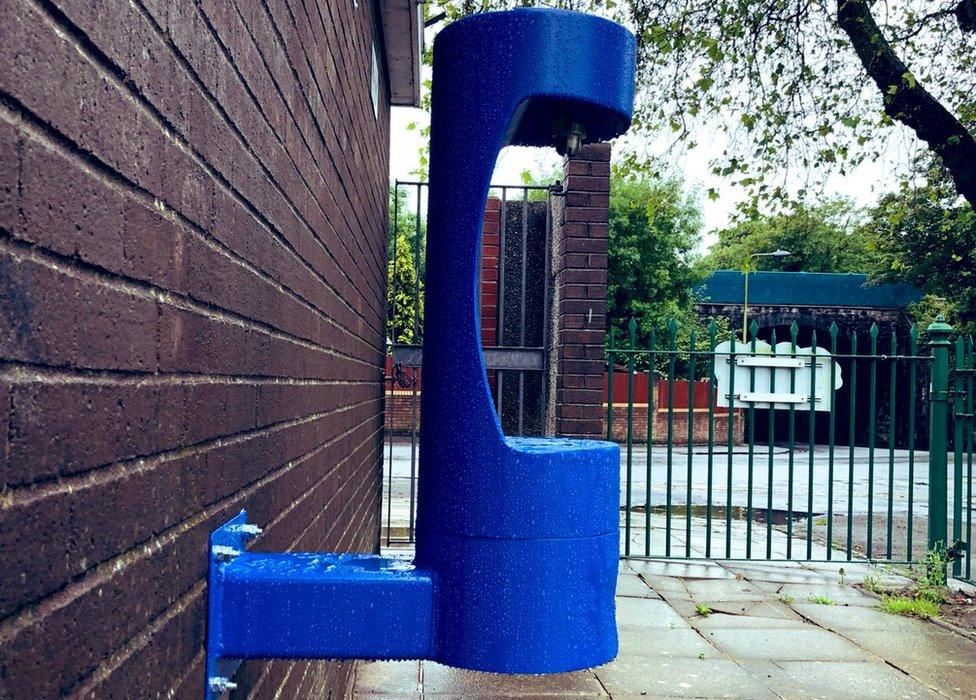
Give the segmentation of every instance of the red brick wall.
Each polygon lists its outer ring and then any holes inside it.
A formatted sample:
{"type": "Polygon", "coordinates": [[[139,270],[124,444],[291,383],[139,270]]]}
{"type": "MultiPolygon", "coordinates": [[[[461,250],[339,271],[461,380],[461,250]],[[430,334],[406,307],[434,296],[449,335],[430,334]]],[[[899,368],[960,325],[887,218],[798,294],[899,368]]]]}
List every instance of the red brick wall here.
{"type": "MultiPolygon", "coordinates": [[[[256,546],[263,549],[370,550],[376,541],[383,400],[382,381],[388,140],[385,87],[377,120],[370,100],[371,2],[184,2],[157,0],[99,3],[88,0],[9,0],[0,9],[0,427],[0,697],[100,696],[139,697],[163,694],[198,698],[202,687],[207,533],[243,507],[266,529],[256,546]]],[[[349,682],[349,663],[247,662],[236,679],[247,694],[290,697],[342,692],[349,682]]]]}
{"type": "Polygon", "coordinates": [[[500,247],[500,212],[501,200],[496,197],[488,197],[486,204],[486,211],[483,226],[482,252],[481,295],[481,329],[483,346],[498,346],[499,261],[500,247]]]}
{"type": "Polygon", "coordinates": [[[554,288],[556,312],[554,316],[555,400],[553,423],[556,434],[599,439],[602,435],[603,378],[605,371],[605,353],[604,349],[607,282],[607,243],[609,224],[610,144],[591,144],[583,147],[579,154],[566,162],[565,199],[555,220],[554,243],[556,253],[554,263],[554,288]]]}
{"type": "MultiPolygon", "coordinates": [[[[635,402],[631,438],[636,443],[647,443],[648,404],[635,402]]],[[[653,444],[667,444],[667,433],[669,413],[667,408],[656,408],[653,413],[651,439],[653,444]]],[[[627,438],[627,404],[614,402],[612,439],[623,444],[627,438]]],[[[713,417],[712,434],[712,443],[721,451],[728,441],[729,414],[716,412],[713,417]]],[[[693,444],[708,444],[708,409],[695,408],[693,415],[693,444]]],[[[689,415],[686,407],[682,410],[676,408],[673,412],[673,444],[677,446],[687,443],[687,435],[689,415]]],[[[734,414],[733,427],[733,443],[738,445],[743,443],[745,417],[743,411],[737,409],[734,414]]],[[[607,406],[604,402],[601,424],[604,438],[606,435],[607,406]]]]}

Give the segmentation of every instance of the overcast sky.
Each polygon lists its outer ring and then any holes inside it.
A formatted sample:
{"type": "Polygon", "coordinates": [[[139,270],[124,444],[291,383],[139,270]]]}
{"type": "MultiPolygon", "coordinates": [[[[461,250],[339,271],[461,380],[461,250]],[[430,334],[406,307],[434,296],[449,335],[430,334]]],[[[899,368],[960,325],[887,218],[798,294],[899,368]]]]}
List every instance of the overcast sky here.
{"type": "MultiPolygon", "coordinates": [[[[692,151],[677,155],[672,168],[682,177],[688,190],[698,187],[704,215],[705,229],[703,250],[716,240],[710,232],[728,225],[737,203],[743,198],[742,191],[710,172],[710,162],[722,154],[724,143],[720,130],[709,130],[714,136],[696,135],[699,145],[692,151]],[[717,201],[710,201],[705,194],[708,188],[715,188],[721,195],[717,201]]],[[[823,196],[842,195],[850,197],[859,205],[871,205],[879,194],[892,189],[897,181],[896,172],[909,161],[912,144],[910,139],[892,138],[882,160],[863,164],[845,176],[832,175],[825,184],[823,196]]],[[[413,121],[419,126],[426,125],[426,114],[420,109],[394,107],[391,118],[391,156],[390,179],[413,180],[417,177],[410,172],[417,168],[419,150],[422,144],[419,128],[411,130],[407,127],[413,121]]],[[[553,149],[510,147],[503,150],[496,165],[493,180],[494,184],[521,184],[521,173],[526,170],[536,173],[552,172],[560,167],[561,159],[553,149]]],[[[663,153],[666,143],[647,144],[651,153],[663,153]]],[[[628,145],[619,143],[618,149],[628,145]]]]}

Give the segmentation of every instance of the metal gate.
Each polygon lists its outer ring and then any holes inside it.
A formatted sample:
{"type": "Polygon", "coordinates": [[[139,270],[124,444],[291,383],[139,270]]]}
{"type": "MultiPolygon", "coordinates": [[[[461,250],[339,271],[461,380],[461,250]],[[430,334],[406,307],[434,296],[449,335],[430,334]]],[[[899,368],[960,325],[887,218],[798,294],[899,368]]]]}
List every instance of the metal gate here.
{"type": "Polygon", "coordinates": [[[971,575],[970,561],[965,555],[972,534],[973,354],[970,340],[951,343],[949,326],[934,323],[921,343],[915,326],[903,339],[871,325],[869,332],[842,334],[835,324],[825,333],[810,328],[760,329],[753,323],[747,344],[733,337],[724,321],[684,329],[674,322],[639,342],[634,321],[624,342],[611,332],[608,348],[606,438],[622,443],[621,556],[688,558],[919,561],[935,541],[963,556],[955,562],[956,575],[971,575]],[[804,395],[796,393],[805,373],[822,365],[829,374],[830,397],[816,395],[812,379],[804,395]],[[954,421],[954,470],[947,463],[950,403],[954,421]],[[720,393],[717,378],[722,364],[739,366],[720,393]],[[763,367],[778,366],[758,388],[756,377],[763,367]],[[950,539],[946,530],[947,506],[952,514],[950,539]],[[818,351],[829,351],[832,362],[822,361],[818,351]],[[950,380],[950,354],[954,354],[956,367],[950,380]],[[724,339],[726,351],[715,351],[724,339]]]}
{"type": "Polygon", "coordinates": [[[953,414],[952,438],[953,442],[952,542],[956,543],[955,550],[963,556],[954,558],[952,575],[976,583],[970,552],[974,536],[972,515],[973,507],[973,468],[974,446],[974,415],[976,392],[976,354],[972,337],[957,339],[954,346],[954,365],[952,374],[953,414]]]}
{"type": "MultiPolygon", "coordinates": [[[[546,370],[548,354],[550,248],[553,198],[561,193],[558,185],[493,185],[490,191],[483,233],[479,290],[484,358],[498,413],[506,435],[542,435],[547,395],[546,370]]],[[[396,181],[391,192],[388,337],[386,412],[387,460],[384,490],[384,539],[386,545],[413,544],[416,507],[416,487],[419,444],[423,317],[427,182],[396,181]]]]}

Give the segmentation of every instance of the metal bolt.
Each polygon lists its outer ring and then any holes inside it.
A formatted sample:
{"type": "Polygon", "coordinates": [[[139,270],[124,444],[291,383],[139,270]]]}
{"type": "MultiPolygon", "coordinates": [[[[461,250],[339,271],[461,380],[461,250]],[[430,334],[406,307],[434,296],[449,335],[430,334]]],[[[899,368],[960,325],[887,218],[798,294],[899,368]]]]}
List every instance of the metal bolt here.
{"type": "Polygon", "coordinates": [[[246,523],[239,526],[239,530],[244,536],[249,537],[255,537],[259,535],[263,532],[262,528],[255,524],[250,523],[246,523]]]}
{"type": "Polygon", "coordinates": [[[217,694],[222,694],[228,692],[237,688],[237,684],[229,680],[229,678],[221,676],[214,676],[209,679],[209,684],[211,692],[217,694]]]}
{"type": "Polygon", "coordinates": [[[220,545],[212,546],[212,554],[220,561],[228,561],[240,555],[240,551],[232,547],[220,545]]]}

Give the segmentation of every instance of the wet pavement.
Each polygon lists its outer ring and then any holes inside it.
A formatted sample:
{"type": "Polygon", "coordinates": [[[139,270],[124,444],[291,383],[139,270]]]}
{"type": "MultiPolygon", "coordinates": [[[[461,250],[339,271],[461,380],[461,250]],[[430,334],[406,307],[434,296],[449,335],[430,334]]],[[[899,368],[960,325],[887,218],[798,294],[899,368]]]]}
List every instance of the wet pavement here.
{"type": "MultiPolygon", "coordinates": [[[[858,447],[815,445],[812,454],[806,445],[798,445],[791,454],[785,446],[756,444],[750,457],[748,446],[735,446],[730,457],[724,446],[717,446],[710,454],[706,446],[675,446],[653,445],[649,455],[645,445],[634,445],[628,462],[626,446],[622,445],[620,470],[621,506],[626,505],[629,486],[631,505],[643,507],[648,501],[649,482],[651,507],[664,506],[667,502],[669,470],[671,475],[671,493],[674,504],[684,504],[689,498],[694,505],[712,504],[747,507],[751,483],[752,500],[757,507],[786,511],[792,505],[795,512],[806,512],[812,499],[812,512],[823,515],[830,509],[836,513],[866,513],[870,503],[875,513],[886,511],[890,493],[894,513],[907,513],[911,496],[911,510],[922,517],[927,513],[928,453],[917,449],[913,455],[906,450],[858,447]]],[[[409,503],[412,473],[415,481],[419,450],[408,438],[398,437],[384,448],[385,491],[394,495],[394,507],[409,503]]],[[[948,491],[952,494],[952,475],[950,469],[948,491]]]]}
{"type": "MultiPolygon", "coordinates": [[[[701,552],[689,552],[693,556],[766,556],[776,558],[776,541],[783,557],[806,558],[806,545],[776,534],[776,529],[800,531],[808,522],[813,532],[811,558],[826,558],[826,543],[835,552],[847,550],[847,522],[852,523],[851,545],[856,555],[866,553],[868,511],[873,514],[873,555],[906,560],[908,531],[925,533],[927,514],[928,452],[861,448],[836,445],[832,453],[828,446],[797,447],[792,454],[783,446],[755,445],[751,457],[747,446],[735,446],[731,456],[719,445],[710,454],[706,447],[677,445],[673,447],[634,445],[628,462],[626,446],[621,446],[620,485],[622,548],[626,546],[626,507],[629,502],[633,551],[653,557],[686,552],[686,543],[702,540],[701,552]],[[709,531],[717,549],[706,546],[702,533],[709,531]],[[692,538],[686,537],[689,501],[692,538]],[[670,529],[667,517],[670,496],[670,529]],[[650,517],[644,513],[650,501],[650,517]],[[731,548],[725,552],[726,538],[731,548]]],[[[393,540],[409,537],[410,516],[415,502],[418,451],[408,438],[400,437],[385,448],[384,523],[391,523],[393,540]]],[[[914,537],[912,556],[921,556],[925,537],[914,537]]],[[[953,489],[951,470],[949,476],[950,512],[953,489]]],[[[833,557],[847,558],[844,552],[833,557]]]]}
{"type": "Polygon", "coordinates": [[[508,676],[461,671],[430,662],[360,662],[357,667],[355,696],[398,698],[445,697],[468,698],[514,697],[797,698],[976,698],[976,638],[934,623],[890,615],[877,609],[878,598],[854,586],[871,573],[887,586],[908,583],[898,575],[859,563],[843,562],[843,576],[837,563],[757,562],[689,562],[629,559],[620,563],[617,593],[617,608],[620,654],[612,663],[587,671],[546,676],[508,676]],[[817,595],[831,598],[833,606],[811,602],[817,595]],[[699,614],[703,604],[711,613],[699,614]]]}

